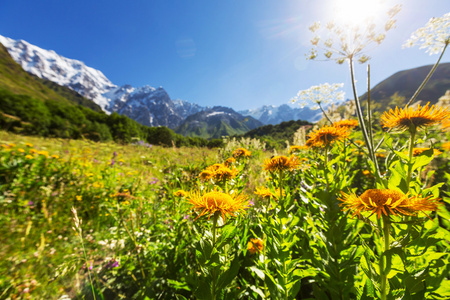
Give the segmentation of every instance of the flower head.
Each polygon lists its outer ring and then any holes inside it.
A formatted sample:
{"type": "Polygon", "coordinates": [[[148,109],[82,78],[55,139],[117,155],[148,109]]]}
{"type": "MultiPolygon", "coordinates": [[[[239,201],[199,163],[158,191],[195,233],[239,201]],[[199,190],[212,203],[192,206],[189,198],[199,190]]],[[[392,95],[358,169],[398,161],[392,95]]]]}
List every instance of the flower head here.
{"type": "Polygon", "coordinates": [[[381,1],[353,1],[352,8],[356,6],[364,10],[349,16],[345,13],[349,11],[348,7],[341,5],[334,9],[336,16],[341,16],[342,20],[334,20],[328,23],[324,26],[317,22],[312,25],[309,29],[315,35],[311,41],[312,47],[311,51],[307,55],[307,59],[317,59],[319,50],[323,49],[324,60],[333,60],[340,64],[344,63],[348,59],[357,60],[361,63],[365,62],[370,58],[363,53],[368,46],[380,44],[385,38],[387,32],[395,27],[396,20],[394,19],[396,15],[400,10],[401,6],[397,5],[390,8],[384,7],[373,7],[373,9],[366,7],[381,1]]]}
{"type": "MultiPolygon", "coordinates": [[[[413,148],[413,156],[419,156],[424,152],[431,149],[432,148],[413,148]]],[[[442,152],[437,149],[433,149],[433,155],[436,156],[440,154],[442,154],[442,152]]]]}
{"type": "Polygon", "coordinates": [[[442,147],[444,150],[449,151],[450,151],[450,142],[447,142],[443,144],[442,147]]]}
{"type": "Polygon", "coordinates": [[[306,146],[297,146],[293,145],[295,146],[290,146],[289,153],[294,153],[298,152],[302,150],[306,150],[309,148],[306,146]]]}
{"type": "Polygon", "coordinates": [[[295,169],[300,165],[300,161],[295,157],[293,156],[289,157],[283,156],[275,156],[273,157],[265,160],[263,169],[272,172],[287,170],[291,170],[295,169]]]}
{"type": "Polygon", "coordinates": [[[411,47],[415,45],[420,45],[420,49],[428,49],[425,51],[431,55],[439,53],[443,50],[444,46],[450,43],[450,13],[447,13],[441,17],[435,18],[431,18],[424,27],[420,28],[413,33],[403,46],[404,47],[411,47]]]}
{"type": "Polygon", "coordinates": [[[244,213],[249,204],[246,196],[241,195],[231,194],[225,193],[218,190],[216,190],[209,192],[201,192],[199,191],[190,193],[187,199],[189,203],[193,205],[193,209],[200,213],[197,218],[204,215],[208,215],[208,220],[212,214],[213,215],[217,213],[221,215],[224,221],[226,219],[227,215],[236,216],[235,214],[239,212],[244,213]]]}
{"type": "Polygon", "coordinates": [[[188,196],[189,193],[183,190],[179,190],[173,193],[175,195],[173,196],[180,197],[184,197],[188,196]]]}
{"type": "Polygon", "coordinates": [[[342,201],[341,206],[344,206],[344,210],[349,210],[353,213],[351,214],[360,216],[362,212],[376,213],[377,217],[380,218],[382,214],[387,216],[394,215],[412,216],[424,211],[435,211],[439,204],[439,199],[435,198],[431,200],[431,196],[423,198],[419,196],[409,196],[398,190],[388,189],[369,189],[358,197],[353,193],[347,194],[342,192],[341,198],[338,200],[342,201]]]}
{"type": "Polygon", "coordinates": [[[326,126],[314,131],[309,134],[309,138],[305,144],[309,147],[323,147],[331,145],[333,142],[341,140],[346,139],[350,134],[349,130],[345,127],[326,126]]]}
{"type": "Polygon", "coordinates": [[[212,179],[216,181],[222,181],[231,179],[237,176],[237,175],[239,171],[235,168],[230,168],[226,166],[223,164],[215,164],[206,168],[201,172],[199,176],[202,181],[206,181],[212,179]]]}
{"type": "Polygon", "coordinates": [[[239,148],[233,151],[233,156],[234,158],[249,157],[251,156],[251,152],[244,148],[239,148]]]}
{"type": "Polygon", "coordinates": [[[333,124],[334,127],[343,127],[348,129],[352,129],[359,125],[357,120],[352,120],[344,119],[346,120],[341,120],[334,123],[333,124]]]}
{"type": "Polygon", "coordinates": [[[442,129],[446,130],[450,130],[450,119],[446,119],[448,120],[444,120],[442,123],[442,129]]]}
{"type": "Polygon", "coordinates": [[[328,104],[334,101],[340,101],[344,100],[345,93],[338,90],[343,87],[343,83],[337,83],[333,84],[325,83],[320,85],[310,87],[309,89],[303,90],[298,92],[296,97],[290,101],[295,102],[300,101],[301,108],[311,104],[316,105],[311,108],[313,109],[319,109],[321,104],[328,104]]]}
{"type": "Polygon", "coordinates": [[[265,187],[261,187],[256,189],[254,193],[254,194],[258,195],[263,198],[271,198],[276,196],[267,188],[265,187]]]}
{"type": "Polygon", "coordinates": [[[247,250],[252,254],[259,253],[263,250],[264,244],[263,246],[263,241],[259,238],[251,238],[250,242],[248,242],[247,246],[247,250]]]}
{"type": "Polygon", "coordinates": [[[424,106],[418,105],[416,109],[407,106],[403,109],[399,109],[396,107],[394,112],[392,109],[388,112],[384,112],[381,118],[381,122],[383,127],[402,130],[419,128],[426,127],[433,125],[442,121],[446,119],[450,116],[450,111],[447,110],[447,108],[439,108],[432,105],[430,108],[428,103],[424,106]]]}
{"type": "Polygon", "coordinates": [[[228,167],[232,165],[236,162],[236,159],[233,157],[229,157],[231,158],[226,159],[224,163],[224,165],[228,167]]]}

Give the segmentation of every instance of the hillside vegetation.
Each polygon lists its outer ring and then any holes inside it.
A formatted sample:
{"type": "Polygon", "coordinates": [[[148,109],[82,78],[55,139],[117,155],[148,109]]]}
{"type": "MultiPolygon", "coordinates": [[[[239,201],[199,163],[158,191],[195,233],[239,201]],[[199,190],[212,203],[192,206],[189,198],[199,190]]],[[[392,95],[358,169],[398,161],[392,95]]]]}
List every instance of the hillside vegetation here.
{"type": "Polygon", "coordinates": [[[208,140],[200,138],[186,138],[165,127],[146,127],[127,117],[116,114],[107,115],[93,102],[83,97],[77,93],[65,87],[60,86],[52,82],[41,79],[27,73],[12,59],[5,48],[0,45],[0,125],[2,129],[22,134],[75,139],[87,139],[95,141],[107,141],[112,140],[123,143],[128,143],[141,140],[152,144],[170,146],[175,145],[180,146],[184,145],[213,147],[221,145],[221,140],[208,140]]]}

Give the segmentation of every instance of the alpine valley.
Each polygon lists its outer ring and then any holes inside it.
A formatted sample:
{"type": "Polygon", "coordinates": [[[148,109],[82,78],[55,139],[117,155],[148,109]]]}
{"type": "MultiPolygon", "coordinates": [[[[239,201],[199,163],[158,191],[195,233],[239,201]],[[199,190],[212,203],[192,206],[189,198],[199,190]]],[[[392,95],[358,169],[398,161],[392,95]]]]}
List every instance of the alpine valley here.
{"type": "MultiPolygon", "coordinates": [[[[64,92],[64,97],[68,97],[77,103],[95,110],[100,110],[109,115],[113,113],[128,117],[143,125],[151,127],[167,127],[187,137],[214,138],[230,135],[242,134],[264,125],[273,125],[292,120],[300,120],[315,122],[322,118],[322,114],[307,108],[294,108],[286,104],[279,106],[264,106],[251,110],[243,110],[237,112],[230,108],[220,106],[214,107],[203,107],[187,101],[176,99],[171,99],[167,91],[162,87],[153,87],[148,85],[140,87],[134,87],[130,85],[119,86],[113,83],[100,71],[87,66],[80,61],[63,57],[51,50],[45,50],[22,40],[14,40],[0,35],[0,41],[14,61],[18,64],[27,72],[43,82],[53,90],[57,89],[61,93],[62,87],[67,88],[64,92]]],[[[425,77],[431,66],[424,66],[419,68],[398,72],[375,86],[372,90],[372,99],[375,104],[374,109],[385,109],[394,105],[401,105],[405,98],[410,97],[425,77]]],[[[419,96],[425,102],[430,101],[433,105],[450,87],[449,75],[450,71],[450,63],[442,63],[419,96]]],[[[15,94],[20,94],[20,90],[8,89],[15,94]]],[[[4,68],[8,69],[15,67],[10,64],[4,68]]],[[[4,77],[0,82],[12,79],[4,77]]],[[[41,94],[34,98],[43,98],[41,94]]],[[[363,101],[367,95],[362,95],[363,101]]]]}
{"type": "Polygon", "coordinates": [[[218,137],[225,135],[241,134],[266,124],[276,124],[286,121],[300,119],[314,121],[321,117],[308,109],[295,108],[285,105],[279,107],[271,106],[264,106],[258,109],[236,112],[230,108],[222,107],[203,107],[190,102],[178,99],[172,99],[163,87],[153,87],[148,85],[141,87],[134,87],[130,85],[117,86],[113,83],[100,71],[87,66],[81,61],[64,57],[51,50],[46,50],[22,40],[14,40],[0,35],[0,41],[14,60],[26,71],[40,78],[68,88],[91,100],[101,108],[106,114],[116,113],[127,116],[143,125],[150,126],[165,126],[186,136],[195,136],[207,138],[218,137]]]}

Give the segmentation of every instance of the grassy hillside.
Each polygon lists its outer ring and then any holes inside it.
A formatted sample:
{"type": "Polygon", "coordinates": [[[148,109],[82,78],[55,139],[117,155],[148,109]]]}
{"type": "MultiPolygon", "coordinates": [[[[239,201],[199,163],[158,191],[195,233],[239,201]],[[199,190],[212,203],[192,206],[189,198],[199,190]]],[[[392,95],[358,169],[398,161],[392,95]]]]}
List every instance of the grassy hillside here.
{"type": "MultiPolygon", "coordinates": [[[[44,80],[40,80],[23,70],[21,66],[13,60],[4,46],[0,44],[0,88],[7,90],[15,94],[23,95],[27,95],[35,99],[59,101],[68,104],[72,104],[72,102],[57,92],[48,87],[52,85],[48,83],[45,85],[44,80]]],[[[67,93],[66,91],[61,93],[67,93]]]]}
{"type": "Polygon", "coordinates": [[[230,108],[218,106],[208,110],[199,112],[188,117],[186,119],[175,131],[185,136],[208,138],[220,138],[224,136],[228,136],[244,134],[250,130],[262,125],[262,123],[252,117],[245,117],[237,113],[230,108]]]}
{"type": "Polygon", "coordinates": [[[170,146],[175,145],[180,146],[184,145],[213,147],[221,144],[218,140],[209,141],[199,138],[186,138],[165,127],[150,127],[144,126],[129,118],[115,113],[108,115],[103,112],[98,105],[67,88],[29,74],[22,69],[10,56],[6,49],[0,44],[0,128],[5,130],[28,135],[38,135],[46,137],[55,137],[77,139],[87,139],[97,141],[106,141],[113,140],[117,142],[128,143],[135,141],[144,141],[152,144],[170,146]]]}
{"type": "Polygon", "coordinates": [[[275,125],[267,125],[251,130],[246,133],[242,135],[242,137],[251,138],[256,138],[266,142],[268,147],[271,148],[285,147],[286,146],[285,142],[288,141],[291,143],[295,132],[302,126],[309,125],[313,125],[307,121],[299,120],[295,121],[291,121],[285,122],[275,125]]]}
{"type": "MultiPolygon", "coordinates": [[[[407,102],[412,96],[425,78],[432,67],[432,65],[428,65],[417,68],[401,71],[394,74],[373,87],[371,91],[371,98],[375,105],[375,109],[380,110],[384,110],[388,108],[393,108],[397,105],[401,105],[407,102]]],[[[418,96],[416,100],[422,100],[423,105],[429,102],[433,105],[438,101],[439,97],[443,96],[447,90],[450,90],[450,63],[442,63],[437,68],[435,72],[418,96]]],[[[367,93],[361,97],[362,101],[367,99],[367,93]]]]}

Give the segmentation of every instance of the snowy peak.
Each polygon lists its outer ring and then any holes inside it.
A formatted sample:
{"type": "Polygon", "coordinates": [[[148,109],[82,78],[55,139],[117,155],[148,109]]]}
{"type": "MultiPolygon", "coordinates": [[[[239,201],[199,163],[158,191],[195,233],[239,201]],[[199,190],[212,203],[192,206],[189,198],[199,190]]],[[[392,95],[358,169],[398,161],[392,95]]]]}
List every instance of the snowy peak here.
{"type": "Polygon", "coordinates": [[[14,40],[0,35],[0,43],[4,45],[14,60],[21,65],[24,70],[37,76],[67,87],[98,104],[106,113],[116,112],[127,116],[147,126],[166,126],[170,128],[176,127],[188,116],[204,109],[200,106],[180,100],[172,101],[166,91],[161,87],[156,88],[148,85],[137,87],[129,85],[118,86],[114,84],[100,71],[87,66],[81,61],[63,57],[51,50],[45,50],[22,40],[14,40]]]}
{"type": "Polygon", "coordinates": [[[322,114],[312,110],[307,107],[301,108],[293,108],[286,104],[284,104],[279,106],[265,105],[259,108],[239,111],[242,115],[246,115],[251,116],[265,124],[273,124],[271,125],[279,124],[282,122],[294,120],[305,120],[311,122],[315,122],[321,119],[322,114]]]}
{"type": "Polygon", "coordinates": [[[109,105],[108,100],[101,95],[105,93],[111,89],[116,87],[112,82],[108,80],[102,72],[93,68],[86,66],[83,62],[76,60],[63,57],[51,50],[45,50],[22,40],[14,40],[0,35],[0,41],[7,49],[12,58],[21,65],[24,70],[37,76],[54,82],[60,85],[68,87],[85,97],[92,100],[105,110],[109,105]]]}

